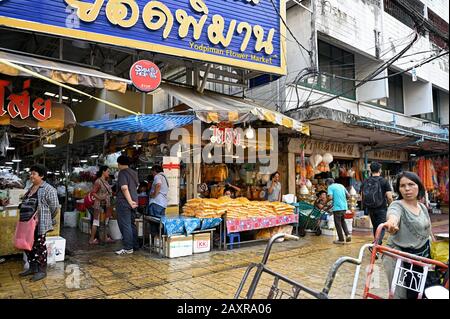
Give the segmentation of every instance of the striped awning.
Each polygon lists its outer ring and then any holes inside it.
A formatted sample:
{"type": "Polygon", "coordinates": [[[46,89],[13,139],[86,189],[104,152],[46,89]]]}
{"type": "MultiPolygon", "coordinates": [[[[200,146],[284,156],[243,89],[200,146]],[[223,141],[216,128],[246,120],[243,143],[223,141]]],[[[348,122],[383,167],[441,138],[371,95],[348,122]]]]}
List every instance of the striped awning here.
{"type": "Polygon", "coordinates": [[[81,127],[82,126],[109,131],[126,132],[161,132],[171,130],[177,127],[182,127],[191,124],[195,119],[195,115],[182,115],[160,114],[144,114],[142,115],[131,116],[123,118],[111,120],[107,120],[91,121],[80,123],[81,127]]]}
{"type": "Polygon", "coordinates": [[[230,122],[236,123],[249,122],[257,120],[262,120],[294,130],[306,135],[310,135],[310,131],[309,126],[279,112],[268,109],[248,99],[240,98],[207,91],[200,93],[189,88],[164,83],[160,86],[165,92],[175,97],[183,103],[193,109],[197,117],[202,121],[207,123],[230,122]]]}
{"type": "MultiPolygon", "coordinates": [[[[118,77],[93,69],[61,62],[57,62],[45,59],[16,54],[8,52],[0,51],[0,60],[2,60],[13,63],[58,82],[73,85],[78,85],[125,93],[128,84],[132,84],[130,80],[118,77]]],[[[23,72],[13,67],[6,65],[0,61],[0,74],[12,76],[29,76],[29,74],[23,72]]]]}

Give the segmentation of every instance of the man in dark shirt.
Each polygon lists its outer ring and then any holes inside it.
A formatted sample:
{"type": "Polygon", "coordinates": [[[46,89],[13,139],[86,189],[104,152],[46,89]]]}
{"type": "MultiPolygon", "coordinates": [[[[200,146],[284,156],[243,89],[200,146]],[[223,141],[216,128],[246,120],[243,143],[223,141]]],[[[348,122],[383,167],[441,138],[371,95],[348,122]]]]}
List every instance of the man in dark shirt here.
{"type": "MultiPolygon", "coordinates": [[[[373,227],[373,232],[374,238],[377,229],[379,225],[386,222],[387,207],[391,204],[393,200],[392,193],[392,189],[388,181],[381,176],[381,164],[377,162],[372,162],[370,166],[371,176],[363,183],[362,188],[362,193],[364,196],[364,188],[368,187],[369,183],[379,183],[381,190],[381,196],[382,200],[377,207],[367,207],[371,220],[373,227]]],[[[384,229],[379,242],[380,246],[384,235],[384,229]]],[[[363,203],[367,202],[363,196],[363,203]]]]}
{"type": "Polygon", "coordinates": [[[123,239],[122,238],[123,248],[115,253],[119,255],[130,254],[139,249],[139,246],[137,234],[137,229],[135,224],[136,212],[138,197],[137,189],[139,184],[137,172],[129,168],[130,160],[127,156],[121,156],[117,159],[119,170],[117,188],[117,194],[116,207],[118,223],[123,239]]]}

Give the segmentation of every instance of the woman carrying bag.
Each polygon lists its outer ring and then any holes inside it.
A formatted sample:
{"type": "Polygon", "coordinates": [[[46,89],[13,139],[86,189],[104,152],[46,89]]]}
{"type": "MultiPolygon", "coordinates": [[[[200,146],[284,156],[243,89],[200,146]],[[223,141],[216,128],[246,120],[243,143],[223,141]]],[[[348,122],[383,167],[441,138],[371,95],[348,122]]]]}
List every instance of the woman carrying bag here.
{"type": "MultiPolygon", "coordinates": [[[[33,218],[36,222],[34,229],[34,239],[31,250],[25,250],[28,260],[30,266],[28,270],[22,272],[18,275],[23,276],[33,275],[31,281],[37,281],[46,277],[47,261],[46,233],[53,230],[53,225],[57,224],[55,219],[59,205],[57,193],[57,190],[45,181],[47,169],[41,165],[35,165],[30,168],[30,179],[33,185],[26,194],[20,207],[21,220],[33,218]]],[[[22,245],[18,245],[19,241],[18,234],[16,230],[16,247],[21,249],[22,245]]]]}
{"type": "Polygon", "coordinates": [[[114,242],[106,233],[106,226],[112,214],[111,213],[112,208],[111,203],[112,189],[108,182],[110,172],[108,166],[101,166],[97,174],[97,179],[94,184],[93,190],[91,194],[94,198],[94,202],[92,207],[94,211],[93,215],[93,219],[90,239],[88,244],[97,244],[99,243],[96,237],[97,230],[101,222],[104,229],[104,233],[100,236],[102,241],[109,242],[114,242]],[[106,240],[104,238],[106,234],[106,240]]]}

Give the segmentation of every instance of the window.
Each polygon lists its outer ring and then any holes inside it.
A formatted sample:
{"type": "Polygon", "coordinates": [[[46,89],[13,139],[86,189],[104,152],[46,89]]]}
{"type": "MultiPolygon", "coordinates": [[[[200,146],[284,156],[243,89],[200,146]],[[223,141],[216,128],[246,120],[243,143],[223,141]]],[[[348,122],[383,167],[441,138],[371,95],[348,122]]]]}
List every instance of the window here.
{"type": "Polygon", "coordinates": [[[440,106],[440,97],[439,90],[435,88],[434,87],[432,92],[433,96],[433,112],[431,113],[421,114],[416,116],[416,117],[433,122],[438,123],[440,123],[440,110],[439,112],[440,106]]]}
{"type": "Polygon", "coordinates": [[[371,103],[380,107],[404,114],[403,88],[403,78],[401,74],[392,76],[395,72],[388,69],[388,74],[390,77],[388,78],[389,94],[389,98],[382,99],[373,101],[371,103]]]}
{"type": "MultiPolygon", "coordinates": [[[[384,0],[384,11],[392,16],[404,24],[411,28],[414,28],[415,24],[414,20],[407,13],[402,7],[397,4],[395,0],[384,0]]],[[[407,4],[415,11],[424,15],[424,4],[417,0],[406,0],[407,4]]]]}
{"type": "MultiPolygon", "coordinates": [[[[319,70],[322,72],[352,79],[355,77],[354,54],[327,43],[320,40],[318,42],[318,48],[319,70]]],[[[338,95],[343,94],[343,96],[352,99],[356,100],[355,87],[354,81],[337,78],[323,74],[315,77],[311,77],[302,83],[307,86],[312,87],[316,89],[338,95]]]]}
{"type": "Polygon", "coordinates": [[[268,74],[263,74],[263,75],[250,79],[249,83],[249,87],[252,88],[254,88],[271,82],[276,80],[280,78],[280,76],[268,74]]]}

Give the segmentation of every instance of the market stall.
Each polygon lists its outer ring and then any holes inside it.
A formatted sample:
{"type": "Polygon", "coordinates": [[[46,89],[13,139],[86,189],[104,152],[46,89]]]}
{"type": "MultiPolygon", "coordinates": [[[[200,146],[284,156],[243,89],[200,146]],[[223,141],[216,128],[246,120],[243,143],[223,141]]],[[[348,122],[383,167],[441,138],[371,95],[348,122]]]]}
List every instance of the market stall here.
{"type": "Polygon", "coordinates": [[[425,156],[415,159],[412,163],[413,171],[417,173],[423,182],[424,186],[426,190],[432,213],[439,213],[443,212],[448,213],[449,197],[449,169],[448,171],[449,160],[448,155],[443,155],[439,156],[425,156]]]}
{"type": "MultiPolygon", "coordinates": [[[[244,197],[234,199],[225,196],[217,199],[203,199],[199,198],[188,200],[187,204],[183,207],[183,216],[202,218],[215,218],[222,217],[224,226],[222,236],[220,238],[220,247],[226,248],[234,243],[227,243],[225,236],[231,237],[235,234],[252,231],[258,231],[254,239],[245,241],[266,240],[269,239],[273,233],[280,231],[279,226],[296,224],[298,221],[298,215],[294,214],[294,206],[279,202],[257,201],[251,201],[244,197]]],[[[239,238],[239,243],[244,241],[239,238]]]]}

